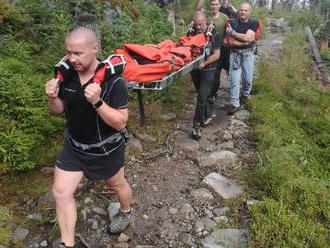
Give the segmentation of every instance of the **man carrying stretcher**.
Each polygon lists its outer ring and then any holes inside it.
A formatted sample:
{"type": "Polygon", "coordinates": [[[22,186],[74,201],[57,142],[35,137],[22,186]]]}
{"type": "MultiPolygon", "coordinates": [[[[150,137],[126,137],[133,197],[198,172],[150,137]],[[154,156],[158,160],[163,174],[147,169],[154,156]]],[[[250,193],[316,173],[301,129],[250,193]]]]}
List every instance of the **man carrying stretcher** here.
{"type": "MultiPolygon", "coordinates": [[[[193,70],[191,73],[192,78],[197,94],[197,100],[193,122],[193,127],[191,135],[193,139],[198,140],[201,138],[201,133],[200,128],[205,125],[209,123],[212,118],[212,107],[209,100],[214,78],[216,72],[217,62],[220,56],[220,41],[219,34],[215,32],[213,28],[213,32],[210,41],[210,52],[206,54],[205,61],[199,65],[197,69],[193,70]]],[[[207,23],[207,19],[204,13],[200,11],[196,11],[193,20],[193,31],[189,34],[195,35],[203,33],[207,34],[206,33],[208,28],[207,23]]]]}

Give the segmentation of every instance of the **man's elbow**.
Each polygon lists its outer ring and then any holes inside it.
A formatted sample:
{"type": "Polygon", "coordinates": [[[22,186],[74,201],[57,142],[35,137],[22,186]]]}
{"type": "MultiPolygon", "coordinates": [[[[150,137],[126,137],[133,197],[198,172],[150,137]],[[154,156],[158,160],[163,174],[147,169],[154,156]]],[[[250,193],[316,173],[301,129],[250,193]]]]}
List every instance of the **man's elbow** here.
{"type": "Polygon", "coordinates": [[[117,130],[118,131],[122,131],[124,128],[125,130],[125,128],[127,124],[127,122],[120,122],[116,123],[114,126],[113,124],[113,128],[117,130]]]}
{"type": "Polygon", "coordinates": [[[62,115],[64,112],[65,111],[61,109],[57,109],[49,107],[48,106],[48,110],[51,115],[58,116],[62,115]]]}
{"type": "Polygon", "coordinates": [[[127,125],[128,119],[128,115],[125,114],[115,125],[114,128],[119,131],[123,130],[127,125]]]}

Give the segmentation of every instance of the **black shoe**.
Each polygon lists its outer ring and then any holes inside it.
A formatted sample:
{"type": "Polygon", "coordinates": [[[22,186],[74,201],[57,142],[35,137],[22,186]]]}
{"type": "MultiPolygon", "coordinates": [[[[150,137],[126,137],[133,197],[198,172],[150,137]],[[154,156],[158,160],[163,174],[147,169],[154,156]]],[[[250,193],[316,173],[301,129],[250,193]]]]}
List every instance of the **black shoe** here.
{"type": "Polygon", "coordinates": [[[115,215],[114,216],[110,224],[107,228],[107,233],[110,234],[119,234],[124,231],[125,228],[129,225],[131,218],[131,211],[127,212],[124,212],[119,209],[118,213],[115,215]]]}
{"type": "Polygon", "coordinates": [[[58,248],[74,248],[74,246],[66,246],[64,242],[60,242],[58,246],[58,248]]]}
{"type": "Polygon", "coordinates": [[[216,96],[213,96],[209,98],[209,102],[210,104],[214,104],[216,101],[216,96]]]}
{"type": "Polygon", "coordinates": [[[194,140],[199,140],[201,138],[201,134],[200,129],[199,127],[193,127],[191,135],[194,140]]]}
{"type": "Polygon", "coordinates": [[[230,115],[234,115],[238,110],[239,112],[239,107],[236,107],[232,105],[229,107],[228,114],[230,115]]]}
{"type": "Polygon", "coordinates": [[[212,120],[213,119],[212,116],[208,118],[207,118],[203,124],[203,126],[205,126],[209,124],[212,120]]]}
{"type": "Polygon", "coordinates": [[[250,99],[250,96],[241,95],[240,99],[240,103],[243,105],[247,103],[250,99]]]}

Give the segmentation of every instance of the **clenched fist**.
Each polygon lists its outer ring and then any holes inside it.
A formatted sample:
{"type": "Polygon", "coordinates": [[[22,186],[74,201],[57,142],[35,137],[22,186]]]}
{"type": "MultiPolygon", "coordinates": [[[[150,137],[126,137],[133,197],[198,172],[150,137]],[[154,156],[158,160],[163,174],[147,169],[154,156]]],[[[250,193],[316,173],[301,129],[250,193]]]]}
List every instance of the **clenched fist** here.
{"type": "Polygon", "coordinates": [[[94,104],[100,100],[101,90],[101,89],[100,85],[95,83],[90,83],[85,89],[85,90],[84,94],[88,102],[91,102],[89,103],[94,104]]]}
{"type": "Polygon", "coordinates": [[[58,79],[51,79],[47,81],[45,87],[45,91],[47,96],[51,98],[56,98],[58,96],[59,90],[58,79]]]}

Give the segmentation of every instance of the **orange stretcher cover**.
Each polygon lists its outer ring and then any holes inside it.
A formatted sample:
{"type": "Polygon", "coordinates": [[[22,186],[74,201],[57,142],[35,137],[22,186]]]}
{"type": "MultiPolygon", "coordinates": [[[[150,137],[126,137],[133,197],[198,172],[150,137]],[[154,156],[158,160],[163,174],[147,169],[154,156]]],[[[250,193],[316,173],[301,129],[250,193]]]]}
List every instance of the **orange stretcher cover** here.
{"type": "Polygon", "coordinates": [[[165,40],[157,45],[141,44],[125,44],[119,49],[115,49],[115,54],[119,54],[123,55],[126,62],[126,64],[123,75],[127,81],[142,82],[146,83],[156,81],[161,79],[172,72],[178,70],[184,66],[184,65],[193,60],[201,54],[201,48],[205,46],[208,41],[204,34],[200,34],[190,37],[181,37],[178,44],[177,44],[170,40],[165,40]]]}

